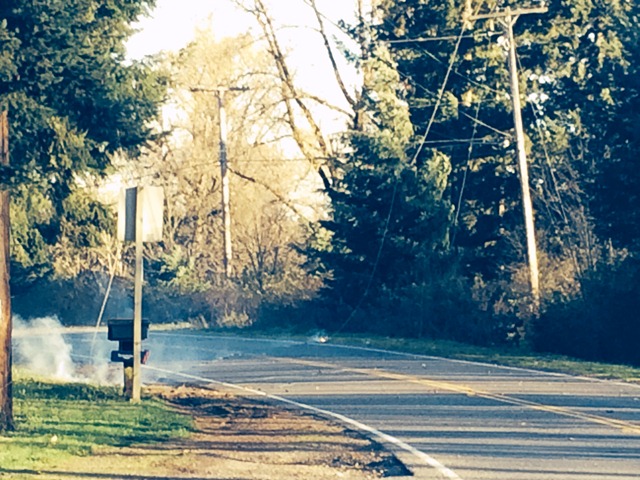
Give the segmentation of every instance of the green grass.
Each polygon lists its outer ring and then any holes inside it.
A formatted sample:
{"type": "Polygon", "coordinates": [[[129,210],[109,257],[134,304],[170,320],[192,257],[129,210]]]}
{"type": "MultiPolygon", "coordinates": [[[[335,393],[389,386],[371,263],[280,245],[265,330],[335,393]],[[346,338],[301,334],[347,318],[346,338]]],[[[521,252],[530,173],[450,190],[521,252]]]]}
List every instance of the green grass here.
{"type": "Polygon", "coordinates": [[[167,439],[185,436],[192,430],[192,418],[173,410],[165,404],[155,399],[145,398],[138,404],[133,404],[123,399],[116,387],[100,387],[83,384],[58,383],[19,376],[14,383],[14,415],[17,431],[0,435],[0,474],[3,468],[12,470],[45,468],[53,463],[75,455],[88,455],[103,448],[160,442],[167,439]]]}

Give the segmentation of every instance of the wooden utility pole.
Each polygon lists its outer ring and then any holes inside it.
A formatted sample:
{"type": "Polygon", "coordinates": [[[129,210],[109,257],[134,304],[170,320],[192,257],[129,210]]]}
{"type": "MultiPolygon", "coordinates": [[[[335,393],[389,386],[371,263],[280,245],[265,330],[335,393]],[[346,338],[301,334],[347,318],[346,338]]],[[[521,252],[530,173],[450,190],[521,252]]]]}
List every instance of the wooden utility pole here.
{"type": "Polygon", "coordinates": [[[526,234],[530,284],[532,299],[532,312],[534,316],[538,316],[540,304],[539,271],[537,257],[537,247],[535,235],[535,225],[530,190],[527,160],[526,156],[525,141],[521,109],[519,83],[517,66],[515,41],[513,33],[513,25],[521,14],[546,13],[548,9],[544,7],[511,10],[508,6],[504,11],[470,16],[466,16],[465,20],[492,19],[498,19],[505,29],[508,39],[508,61],[510,76],[512,105],[521,188],[522,200],[526,234]]]}
{"type": "Polygon", "coordinates": [[[216,94],[218,109],[219,133],[219,158],[221,173],[221,199],[223,230],[223,265],[226,278],[231,278],[233,273],[232,256],[233,258],[232,243],[231,212],[230,203],[230,193],[229,174],[227,151],[227,123],[224,96],[227,91],[246,91],[247,87],[218,87],[214,89],[200,88],[192,88],[191,92],[212,92],[216,94]]]}
{"type": "MultiPolygon", "coordinates": [[[[14,430],[12,392],[12,325],[10,295],[9,278],[10,247],[10,214],[9,210],[10,200],[8,185],[0,185],[0,431],[14,430]]],[[[5,168],[9,166],[9,123],[7,111],[0,111],[0,167],[5,168]]]]}
{"type": "Polygon", "coordinates": [[[226,113],[224,101],[224,97],[225,89],[218,88],[216,91],[217,95],[219,124],[219,157],[221,173],[222,207],[223,233],[224,238],[223,245],[223,263],[226,278],[231,278],[232,274],[232,250],[231,227],[230,194],[229,178],[228,173],[227,144],[227,136],[226,113]]]}

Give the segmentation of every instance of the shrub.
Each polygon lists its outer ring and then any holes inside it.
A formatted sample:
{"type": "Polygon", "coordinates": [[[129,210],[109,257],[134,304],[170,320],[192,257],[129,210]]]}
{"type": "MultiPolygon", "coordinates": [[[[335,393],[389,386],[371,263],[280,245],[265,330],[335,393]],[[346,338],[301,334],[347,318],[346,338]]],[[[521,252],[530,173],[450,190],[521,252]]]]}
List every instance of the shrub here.
{"type": "Polygon", "coordinates": [[[568,300],[557,298],[548,304],[538,320],[534,323],[532,339],[534,348],[541,351],[564,354],[591,360],[606,361],[640,365],[640,350],[637,345],[640,340],[640,323],[637,318],[640,307],[640,264],[636,259],[628,258],[616,265],[601,264],[581,280],[581,293],[568,300]]]}

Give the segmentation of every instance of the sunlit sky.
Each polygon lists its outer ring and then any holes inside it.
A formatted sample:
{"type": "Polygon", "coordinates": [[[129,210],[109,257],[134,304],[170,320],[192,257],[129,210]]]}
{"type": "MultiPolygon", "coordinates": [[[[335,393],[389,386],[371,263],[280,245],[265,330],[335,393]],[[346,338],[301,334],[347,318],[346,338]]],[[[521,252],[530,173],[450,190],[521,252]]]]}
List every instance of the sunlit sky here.
{"type": "MultiPolygon", "coordinates": [[[[142,19],[136,26],[137,32],[127,46],[130,58],[140,58],[163,50],[176,51],[187,45],[194,36],[195,29],[209,27],[217,39],[249,32],[261,37],[261,31],[250,15],[238,9],[231,0],[157,0],[157,5],[150,17],[142,19]]],[[[277,28],[282,47],[287,51],[290,67],[295,74],[299,85],[305,90],[341,106],[345,106],[332,73],[320,36],[315,29],[317,24],[313,11],[304,0],[264,0],[277,28]]],[[[354,0],[317,0],[318,7],[326,17],[325,26],[331,35],[341,35],[333,23],[343,19],[349,21],[353,18],[355,9],[354,0]]],[[[355,74],[352,68],[342,65],[348,81],[355,83],[355,74]]],[[[330,131],[338,127],[332,119],[321,120],[330,131]]]]}
{"type": "MultiPolygon", "coordinates": [[[[218,38],[242,33],[252,28],[251,17],[237,8],[231,0],[157,0],[157,5],[150,17],[142,20],[137,26],[140,31],[129,44],[129,55],[136,58],[162,50],[175,50],[185,45],[193,36],[193,31],[196,26],[210,26],[218,38]]],[[[268,9],[278,25],[290,27],[285,35],[287,39],[308,37],[313,34],[308,26],[316,24],[313,13],[305,0],[265,0],[268,9]]],[[[318,0],[318,5],[322,13],[329,18],[329,22],[353,18],[354,0],[318,0]]],[[[299,46],[306,42],[297,42],[299,46]]]]}
{"type": "Polygon", "coordinates": [[[158,0],[157,5],[150,17],[142,19],[136,26],[139,31],[130,41],[128,47],[129,55],[134,58],[138,58],[164,50],[177,50],[186,45],[193,38],[194,28],[201,26],[211,26],[217,37],[231,36],[247,30],[249,20],[227,0],[158,0]]]}

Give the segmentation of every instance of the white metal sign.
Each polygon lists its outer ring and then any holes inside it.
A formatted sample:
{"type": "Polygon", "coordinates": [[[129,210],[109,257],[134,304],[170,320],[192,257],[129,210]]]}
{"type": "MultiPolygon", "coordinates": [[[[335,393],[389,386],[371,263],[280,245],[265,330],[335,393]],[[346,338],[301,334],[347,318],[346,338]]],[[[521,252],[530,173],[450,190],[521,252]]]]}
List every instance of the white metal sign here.
{"type": "Polygon", "coordinates": [[[123,190],[120,195],[118,211],[118,223],[117,236],[119,241],[135,241],[136,225],[136,207],[138,199],[142,202],[142,242],[157,242],[162,240],[163,221],[164,209],[164,192],[162,187],[148,186],[143,187],[136,187],[123,190]]]}

